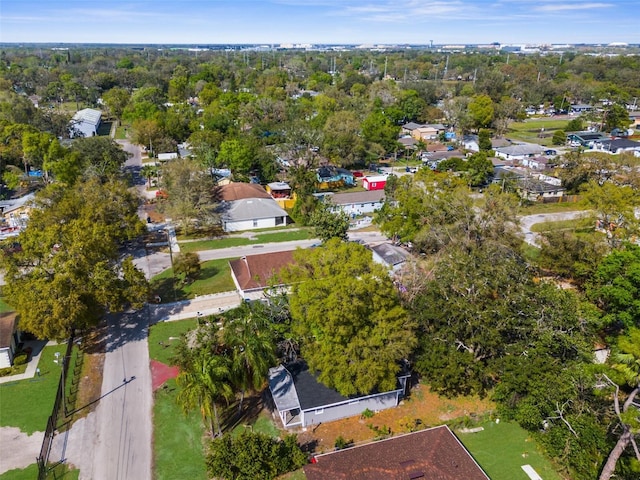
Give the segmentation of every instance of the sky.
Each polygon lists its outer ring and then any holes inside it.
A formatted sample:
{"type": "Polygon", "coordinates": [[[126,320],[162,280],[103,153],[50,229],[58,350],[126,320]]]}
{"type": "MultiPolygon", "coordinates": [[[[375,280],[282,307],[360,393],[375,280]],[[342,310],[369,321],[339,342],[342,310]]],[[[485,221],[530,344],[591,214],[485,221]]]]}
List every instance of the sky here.
{"type": "Polygon", "coordinates": [[[284,43],[341,44],[422,44],[509,43],[640,43],[640,17],[639,0],[303,0],[28,0],[0,0],[0,42],[124,43],[179,44],[189,45],[254,43],[279,45],[284,43]]]}

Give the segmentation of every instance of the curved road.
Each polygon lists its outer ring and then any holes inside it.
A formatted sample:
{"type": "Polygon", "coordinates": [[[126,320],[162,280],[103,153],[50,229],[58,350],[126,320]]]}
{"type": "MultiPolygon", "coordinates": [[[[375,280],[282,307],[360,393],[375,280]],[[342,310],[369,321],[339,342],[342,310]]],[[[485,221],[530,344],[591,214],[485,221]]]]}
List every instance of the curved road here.
{"type": "Polygon", "coordinates": [[[578,219],[590,215],[591,211],[569,211],[567,212],[561,212],[529,215],[520,217],[520,227],[523,234],[525,242],[533,246],[540,247],[539,241],[540,237],[538,233],[530,231],[533,225],[546,222],[552,222],[578,219]]]}

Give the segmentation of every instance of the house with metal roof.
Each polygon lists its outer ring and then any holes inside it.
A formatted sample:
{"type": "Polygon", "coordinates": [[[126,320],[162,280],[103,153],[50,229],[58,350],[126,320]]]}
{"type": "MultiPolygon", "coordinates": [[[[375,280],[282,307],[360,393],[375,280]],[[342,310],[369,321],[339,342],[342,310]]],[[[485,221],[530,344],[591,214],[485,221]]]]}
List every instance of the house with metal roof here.
{"type": "Polygon", "coordinates": [[[388,267],[393,272],[398,271],[405,263],[410,256],[410,254],[405,250],[389,243],[383,243],[371,247],[373,258],[374,261],[388,267]]]}
{"type": "Polygon", "coordinates": [[[315,374],[311,372],[304,361],[300,360],[292,363],[269,369],[269,386],[276,409],[284,428],[303,427],[328,422],[361,414],[365,410],[377,411],[395,407],[404,396],[409,385],[410,373],[401,373],[398,377],[397,389],[386,392],[375,392],[369,395],[346,397],[319,382],[315,374]]]}
{"type": "Polygon", "coordinates": [[[351,216],[373,213],[383,207],[385,195],[384,190],[370,190],[370,191],[338,193],[326,196],[326,200],[331,204],[334,211],[342,211],[351,216]]]}
{"type": "Polygon", "coordinates": [[[100,125],[102,112],[99,110],[87,108],[79,111],[74,114],[69,125],[70,138],[83,137],[91,137],[97,135],[98,130],[100,125]]]}

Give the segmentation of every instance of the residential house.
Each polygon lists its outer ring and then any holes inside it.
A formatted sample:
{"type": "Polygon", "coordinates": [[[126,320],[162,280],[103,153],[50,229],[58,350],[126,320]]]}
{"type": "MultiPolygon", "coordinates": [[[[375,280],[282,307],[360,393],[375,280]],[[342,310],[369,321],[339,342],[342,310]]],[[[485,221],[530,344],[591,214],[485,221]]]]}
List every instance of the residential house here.
{"type": "Polygon", "coordinates": [[[269,386],[277,411],[282,423],[285,428],[298,427],[305,427],[349,417],[361,414],[365,410],[377,411],[395,407],[404,396],[408,387],[409,373],[403,373],[398,376],[398,384],[396,389],[390,391],[350,397],[346,397],[320,383],[303,360],[299,361],[269,369],[269,386]]]}
{"type": "Polygon", "coordinates": [[[546,148],[536,144],[516,144],[505,147],[500,147],[495,149],[495,155],[506,160],[524,160],[525,158],[532,157],[543,154],[546,148]]]}
{"type": "Polygon", "coordinates": [[[477,463],[464,446],[445,424],[416,432],[396,436],[367,444],[314,456],[311,463],[303,467],[307,480],[345,479],[352,480],[406,480],[411,479],[456,480],[489,480],[488,476],[477,463]]]}
{"type": "Polygon", "coordinates": [[[159,153],[157,156],[158,161],[163,162],[169,161],[172,160],[177,159],[179,156],[177,152],[168,152],[164,153],[159,153]]]}
{"type": "Polygon", "coordinates": [[[413,132],[417,129],[424,126],[424,124],[420,124],[413,122],[409,122],[401,126],[401,135],[406,135],[413,136],[413,132]]]}
{"type": "Polygon", "coordinates": [[[293,208],[295,201],[295,196],[292,192],[291,186],[285,182],[274,182],[267,184],[265,189],[278,204],[281,207],[285,209],[289,208],[293,208]]]}
{"type": "Polygon", "coordinates": [[[543,202],[548,199],[556,199],[561,197],[564,195],[565,189],[560,185],[550,183],[531,177],[524,177],[517,180],[519,194],[524,198],[531,201],[543,202]]]}
{"type": "Polygon", "coordinates": [[[362,181],[362,185],[365,190],[383,190],[386,184],[387,179],[387,175],[379,175],[375,176],[369,176],[363,177],[362,181]]]}
{"type": "MultiPolygon", "coordinates": [[[[475,152],[479,152],[479,140],[478,135],[474,134],[468,134],[463,137],[461,144],[463,148],[470,151],[475,152]]],[[[492,138],[491,141],[492,145],[492,149],[496,150],[495,149],[508,146],[511,146],[511,142],[509,140],[502,138],[492,138]]]]}
{"type": "Polygon", "coordinates": [[[549,163],[549,158],[542,156],[538,156],[531,158],[526,158],[522,160],[522,165],[531,169],[536,170],[545,170],[549,163]]]}
{"type": "Polygon", "coordinates": [[[91,137],[97,135],[97,133],[101,123],[101,116],[102,114],[100,110],[87,108],[79,111],[74,114],[70,122],[69,129],[70,138],[81,137],[91,137]]]}
{"type": "Polygon", "coordinates": [[[286,211],[280,207],[276,201],[270,196],[260,184],[232,183],[220,187],[221,205],[221,213],[223,228],[225,232],[239,231],[284,226],[291,222],[286,211]]]}
{"type": "Polygon", "coordinates": [[[398,139],[398,143],[406,150],[413,150],[417,149],[417,145],[418,141],[414,138],[410,136],[405,136],[398,139]]]}
{"type": "Polygon", "coordinates": [[[237,290],[241,297],[247,299],[255,299],[262,298],[264,290],[270,287],[283,287],[284,285],[277,278],[280,271],[287,266],[293,264],[293,251],[278,252],[252,255],[246,256],[230,261],[231,275],[237,290]]]}
{"type": "Polygon", "coordinates": [[[574,114],[572,115],[591,112],[594,108],[593,106],[585,104],[578,104],[574,105],[571,105],[571,106],[569,110],[569,114],[574,114]]]}
{"type": "Polygon", "coordinates": [[[624,138],[616,138],[614,139],[607,139],[594,142],[593,149],[613,154],[618,154],[624,152],[640,152],[640,142],[635,141],[624,138]]]}
{"type": "Polygon", "coordinates": [[[317,169],[317,178],[320,185],[320,189],[332,188],[344,185],[351,186],[356,184],[355,178],[352,172],[343,168],[327,165],[317,169]]]}
{"type": "Polygon", "coordinates": [[[360,192],[338,193],[326,197],[329,202],[333,205],[333,210],[336,211],[340,210],[352,217],[359,215],[372,213],[382,208],[384,201],[384,190],[377,189],[375,190],[360,192]]]}
{"type": "Polygon", "coordinates": [[[0,368],[7,368],[12,366],[14,357],[19,340],[16,327],[17,325],[17,317],[16,313],[4,313],[0,315],[0,368]]]}
{"type": "Polygon", "coordinates": [[[607,139],[610,137],[600,132],[585,131],[581,132],[572,132],[567,135],[567,140],[570,146],[576,147],[580,146],[588,148],[592,148],[595,142],[599,142],[607,139]]]}
{"type": "Polygon", "coordinates": [[[389,243],[382,243],[371,248],[374,261],[388,267],[393,272],[397,272],[403,266],[410,256],[410,254],[405,250],[389,243]]]}
{"type": "Polygon", "coordinates": [[[441,124],[426,124],[428,125],[423,125],[413,130],[411,134],[412,137],[419,141],[429,141],[438,140],[440,134],[446,132],[446,127],[441,124]]]}

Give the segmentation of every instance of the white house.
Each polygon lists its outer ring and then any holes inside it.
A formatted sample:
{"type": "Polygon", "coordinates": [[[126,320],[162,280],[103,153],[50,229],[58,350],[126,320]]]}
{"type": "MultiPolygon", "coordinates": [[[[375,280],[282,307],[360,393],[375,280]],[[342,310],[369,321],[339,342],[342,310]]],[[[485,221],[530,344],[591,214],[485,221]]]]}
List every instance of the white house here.
{"type": "Polygon", "coordinates": [[[534,144],[519,144],[498,148],[495,149],[495,156],[509,160],[518,160],[522,161],[526,158],[542,155],[546,149],[540,145],[534,144]]]}
{"type": "Polygon", "coordinates": [[[240,231],[281,226],[286,226],[289,222],[288,215],[266,191],[262,186],[256,184],[236,183],[231,183],[221,187],[221,213],[223,228],[226,232],[240,231]]]}
{"type": "Polygon", "coordinates": [[[328,201],[333,205],[333,211],[341,210],[350,216],[372,213],[382,208],[384,201],[384,190],[370,190],[372,191],[341,193],[337,193],[327,197],[328,201]]]}
{"type": "Polygon", "coordinates": [[[94,109],[87,108],[79,111],[72,117],[69,130],[70,132],[70,137],[91,137],[96,135],[101,122],[101,111],[94,109]]]}

